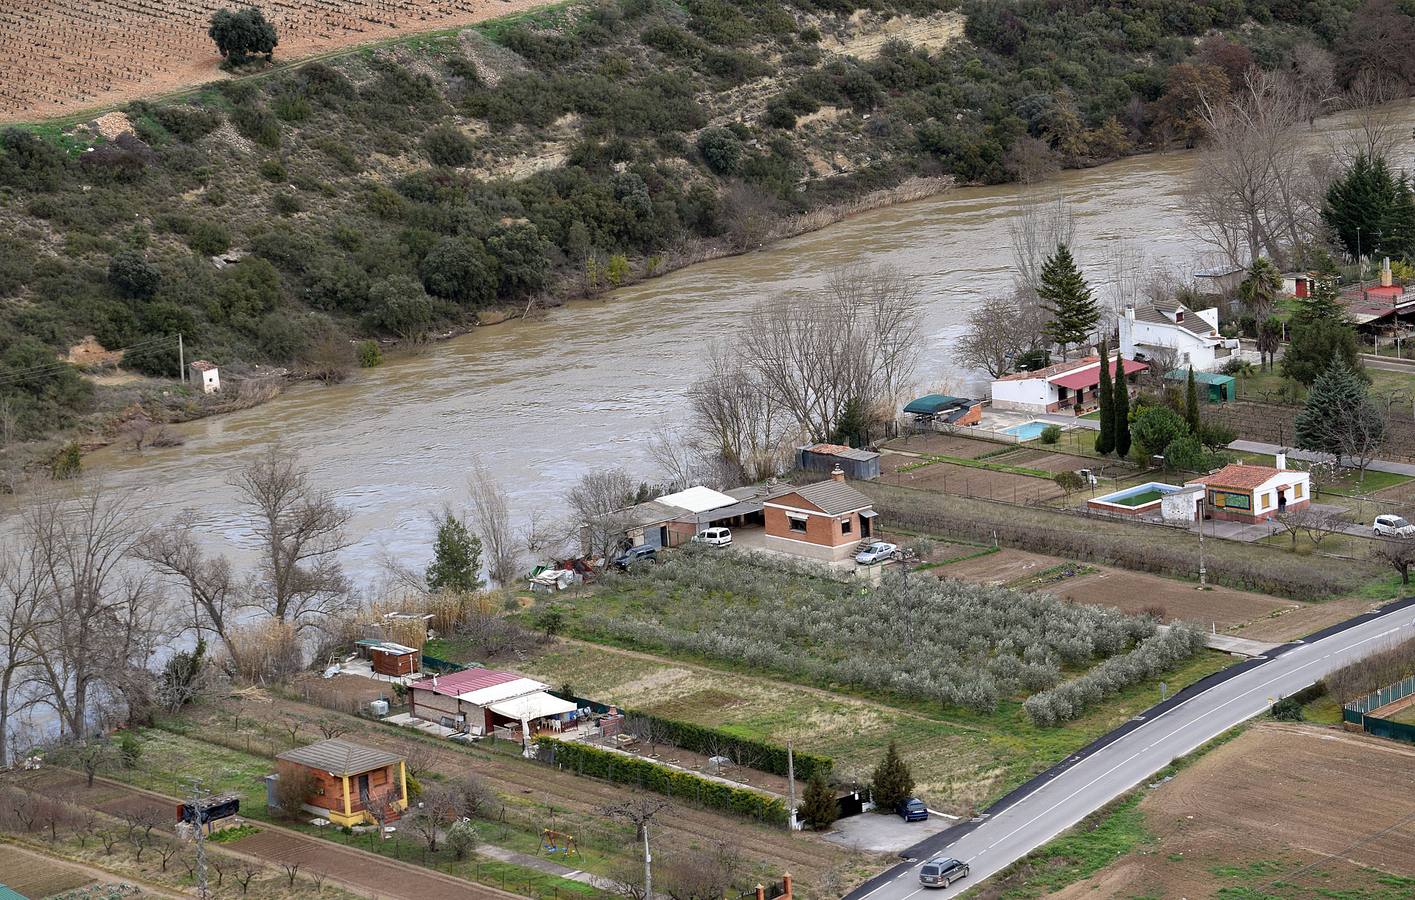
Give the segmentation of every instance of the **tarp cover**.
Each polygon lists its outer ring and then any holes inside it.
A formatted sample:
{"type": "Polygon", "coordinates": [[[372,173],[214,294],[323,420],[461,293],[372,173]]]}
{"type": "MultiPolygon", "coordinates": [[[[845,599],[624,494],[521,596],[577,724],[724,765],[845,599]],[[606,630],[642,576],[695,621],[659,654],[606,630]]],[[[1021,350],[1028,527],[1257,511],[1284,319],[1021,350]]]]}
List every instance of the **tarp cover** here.
{"type": "Polygon", "coordinates": [[[532,720],[545,717],[562,715],[577,710],[576,704],[553,696],[545,692],[537,692],[510,700],[492,704],[489,709],[498,714],[516,720],[532,720]]]}
{"type": "Polygon", "coordinates": [[[947,395],[931,394],[913,400],[904,407],[904,413],[914,415],[935,415],[944,410],[960,406],[971,406],[973,401],[947,395]]]}

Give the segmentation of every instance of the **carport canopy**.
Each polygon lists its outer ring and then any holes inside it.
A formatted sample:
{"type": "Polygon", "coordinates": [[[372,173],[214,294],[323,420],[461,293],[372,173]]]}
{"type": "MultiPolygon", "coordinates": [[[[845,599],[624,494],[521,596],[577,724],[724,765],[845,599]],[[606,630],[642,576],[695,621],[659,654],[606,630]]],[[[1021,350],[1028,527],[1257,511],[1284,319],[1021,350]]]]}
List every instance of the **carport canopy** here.
{"type": "Polygon", "coordinates": [[[515,720],[533,720],[546,717],[562,715],[577,710],[576,704],[556,697],[546,692],[541,691],[493,704],[489,707],[494,713],[515,720]]]}
{"type": "Polygon", "coordinates": [[[962,398],[939,394],[930,394],[913,400],[905,406],[903,411],[907,414],[924,416],[935,415],[945,410],[965,405],[971,405],[972,401],[962,398]]]}

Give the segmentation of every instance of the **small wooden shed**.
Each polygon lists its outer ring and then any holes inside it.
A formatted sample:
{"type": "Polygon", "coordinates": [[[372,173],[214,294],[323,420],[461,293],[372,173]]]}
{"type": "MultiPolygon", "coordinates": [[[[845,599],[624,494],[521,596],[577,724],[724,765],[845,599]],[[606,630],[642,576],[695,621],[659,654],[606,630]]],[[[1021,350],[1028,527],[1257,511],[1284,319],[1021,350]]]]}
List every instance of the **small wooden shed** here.
{"type": "Polygon", "coordinates": [[[421,652],[415,648],[389,641],[373,640],[359,640],[357,644],[359,654],[370,660],[374,673],[398,677],[419,672],[421,652]]]}

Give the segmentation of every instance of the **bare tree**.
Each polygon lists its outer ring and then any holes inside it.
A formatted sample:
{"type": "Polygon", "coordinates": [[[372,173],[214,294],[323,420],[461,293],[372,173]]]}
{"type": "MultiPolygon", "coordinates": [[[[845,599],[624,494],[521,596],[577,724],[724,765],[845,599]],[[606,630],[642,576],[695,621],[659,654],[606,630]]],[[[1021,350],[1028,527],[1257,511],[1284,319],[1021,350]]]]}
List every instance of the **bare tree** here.
{"type": "Polygon", "coordinates": [[[8,765],[7,750],[11,716],[21,712],[29,705],[30,700],[22,698],[22,691],[39,659],[41,648],[38,643],[40,634],[52,624],[46,617],[54,611],[44,593],[44,581],[33,544],[16,548],[0,546],[0,770],[8,765]]]}
{"type": "Polygon", "coordinates": [[[325,718],[316,723],[320,732],[325,739],[334,739],[350,731],[349,727],[347,723],[341,720],[333,718],[325,718]]]}
{"type": "Polygon", "coordinates": [[[1302,42],[1292,48],[1293,70],[1297,87],[1300,93],[1309,128],[1313,126],[1316,118],[1335,107],[1339,101],[1339,93],[1337,89],[1333,56],[1327,49],[1311,42],[1302,42]]]}
{"type": "Polygon", "coordinates": [[[314,488],[293,454],[272,447],[234,477],[231,482],[252,514],[254,532],[262,549],[260,560],[245,589],[246,602],[282,622],[293,622],[299,630],[311,627],[347,608],[350,589],[337,555],[350,544],[344,530],[349,517],[328,494],[314,488]]]}
{"type": "Polygon", "coordinates": [[[1046,261],[1061,243],[1070,246],[1073,242],[1075,227],[1072,207],[1061,193],[1048,196],[1037,190],[1025,190],[1018,193],[1015,213],[1007,225],[1012,249],[1014,274],[1019,289],[1035,295],[1041,283],[1041,271],[1046,261]]]}
{"type": "Polygon", "coordinates": [[[242,897],[247,894],[251,882],[265,870],[265,866],[253,860],[241,859],[231,867],[233,877],[241,889],[242,897]]]}
{"type": "Polygon", "coordinates": [[[1319,548],[1322,541],[1333,534],[1344,533],[1350,523],[1348,516],[1344,510],[1328,512],[1317,512],[1309,509],[1309,513],[1304,522],[1303,528],[1308,538],[1315,547],[1319,548]]]}
{"type": "Polygon", "coordinates": [[[714,447],[708,446],[688,428],[658,428],[651,436],[647,444],[648,455],[665,482],[676,490],[702,484],[709,484],[720,487],[732,487],[740,478],[740,473],[730,472],[714,447]]]}
{"type": "Polygon", "coordinates": [[[1243,84],[1228,97],[1204,96],[1201,112],[1206,134],[1205,145],[1191,179],[1188,199],[1191,216],[1199,227],[1200,237],[1220,252],[1232,265],[1243,266],[1264,255],[1280,269],[1287,267],[1293,251],[1305,245],[1317,231],[1319,187],[1311,176],[1310,156],[1300,142],[1300,125],[1306,118],[1302,96],[1286,75],[1250,70],[1243,84]]]}
{"type": "Polygon", "coordinates": [[[666,800],[646,794],[638,794],[619,803],[601,808],[601,814],[609,818],[627,822],[636,828],[636,840],[642,842],[644,871],[642,885],[642,893],[637,895],[647,899],[654,896],[652,884],[652,871],[649,830],[654,820],[658,815],[671,809],[671,804],[666,800]]]}
{"type": "Polygon", "coordinates": [[[239,670],[240,662],[237,645],[232,641],[232,628],[242,603],[230,562],[223,556],[209,556],[202,551],[195,540],[196,526],[196,511],[187,510],[168,526],[151,531],[134,545],[133,555],[149,564],[161,575],[180,584],[190,598],[192,623],[197,633],[210,632],[221,641],[235,668],[239,670]]]}
{"type": "Polygon", "coordinates": [[[379,840],[386,840],[389,823],[394,820],[400,809],[398,805],[400,798],[394,790],[392,788],[360,795],[366,810],[376,823],[379,840]]]}
{"type": "Polygon", "coordinates": [[[113,763],[113,749],[110,742],[105,737],[78,741],[66,747],[62,755],[67,758],[85,774],[86,787],[92,789],[97,772],[113,763]]]}
{"type": "Polygon", "coordinates": [[[20,524],[21,555],[39,572],[43,622],[34,639],[40,651],[33,669],[35,683],[42,688],[35,701],[53,709],[68,737],[82,736],[95,714],[95,694],[118,701],[129,698],[140,702],[144,679],[150,689],[151,676],[144,669],[159,644],[163,599],[145,574],[135,573],[125,563],[142,532],[131,503],[124,497],[91,485],[72,495],[56,493],[42,496],[23,512],[20,524]]]}
{"type": "Polygon", "coordinates": [[[281,862],[281,866],[287,877],[287,887],[293,889],[295,881],[303,863],[297,862],[281,862]]]}
{"type": "Polygon", "coordinates": [[[996,296],[987,298],[969,314],[967,329],[955,345],[958,360],[971,368],[983,369],[995,380],[1010,371],[1016,358],[1037,346],[1041,338],[1041,326],[1044,315],[1035,301],[1029,301],[1025,293],[1009,298],[996,296]]]}
{"type": "Polygon", "coordinates": [[[784,408],[761,382],[757,371],[739,364],[736,348],[715,345],[709,350],[706,373],[691,386],[688,392],[696,443],[704,453],[716,456],[731,475],[727,480],[749,483],[779,474],[784,466],[786,452],[797,432],[784,408]]]}
{"type": "Polygon", "coordinates": [[[1398,119],[1392,115],[1388,105],[1406,94],[1407,90],[1400,81],[1383,71],[1365,67],[1353,81],[1342,98],[1341,105],[1350,112],[1353,127],[1342,131],[1343,145],[1338,148],[1338,154],[1349,161],[1361,156],[1371,160],[1391,158],[1397,144],[1406,134],[1398,119]]]}
{"type": "Polygon", "coordinates": [[[454,787],[437,785],[426,788],[419,799],[419,807],[402,819],[402,825],[418,835],[424,842],[429,853],[436,853],[444,830],[463,816],[461,794],[454,787]]]}
{"type": "Polygon", "coordinates": [[[161,870],[165,872],[169,863],[170,859],[180,851],[183,845],[175,841],[164,838],[160,838],[153,842],[153,846],[160,858],[161,870]]]}
{"type": "Polygon", "coordinates": [[[508,587],[515,581],[518,574],[520,559],[515,532],[511,524],[510,505],[506,492],[493,478],[485,466],[479,462],[474,462],[469,480],[469,487],[476,530],[481,540],[489,576],[494,583],[502,587],[508,587]]]}
{"type": "Polygon", "coordinates": [[[1307,507],[1295,508],[1289,505],[1280,510],[1272,516],[1272,520],[1279,526],[1282,531],[1290,536],[1292,549],[1296,550],[1298,533],[1306,527],[1309,514],[1307,507]]]}
{"type": "Polygon", "coordinates": [[[755,305],[740,336],[739,359],[756,374],[756,383],[810,438],[829,439],[850,403],[868,404],[878,399],[895,401],[912,377],[922,310],[916,292],[906,276],[886,266],[870,269],[855,267],[834,272],[823,293],[814,295],[786,295],[755,305]]]}
{"type": "Polygon", "coordinates": [[[565,501],[572,515],[572,527],[578,530],[583,551],[591,558],[607,561],[623,540],[631,522],[627,508],[635,495],[636,485],[629,475],[621,469],[603,469],[584,474],[565,495],[565,501]]]}
{"type": "Polygon", "coordinates": [[[1401,584],[1405,586],[1410,584],[1410,569],[1415,563],[1415,540],[1395,539],[1376,539],[1371,544],[1370,553],[1373,558],[1390,566],[1401,576],[1401,584]]]}
{"type": "Polygon", "coordinates": [[[664,868],[659,880],[659,890],[673,900],[717,900],[730,895],[738,880],[745,874],[741,858],[733,848],[724,842],[717,842],[713,850],[698,850],[676,853],[664,868]]]}
{"type": "Polygon", "coordinates": [[[0,447],[8,447],[14,440],[18,432],[20,412],[18,403],[14,397],[8,394],[0,395],[0,447]]]}

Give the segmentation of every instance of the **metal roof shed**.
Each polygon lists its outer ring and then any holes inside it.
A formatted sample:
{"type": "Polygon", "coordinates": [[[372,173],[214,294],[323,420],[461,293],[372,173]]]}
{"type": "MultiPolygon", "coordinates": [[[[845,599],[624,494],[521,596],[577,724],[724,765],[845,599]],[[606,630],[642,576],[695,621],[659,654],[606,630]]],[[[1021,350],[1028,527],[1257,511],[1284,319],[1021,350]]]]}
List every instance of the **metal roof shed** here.
{"type": "MultiPolygon", "coordinates": [[[[1207,401],[1211,403],[1218,403],[1236,399],[1236,386],[1234,377],[1217,373],[1195,370],[1194,375],[1197,386],[1203,386],[1200,390],[1207,390],[1207,401]]],[[[1167,373],[1165,377],[1167,381],[1187,382],[1189,369],[1176,369],[1167,373]]]]}
{"type": "Polygon", "coordinates": [[[819,443],[798,448],[797,463],[800,469],[830,473],[838,465],[850,480],[876,480],[880,474],[880,453],[834,444],[819,443]]]}
{"type": "Polygon", "coordinates": [[[969,405],[973,402],[968,399],[939,394],[930,394],[913,400],[904,407],[904,413],[912,415],[927,416],[932,416],[953,408],[969,405]]]}

